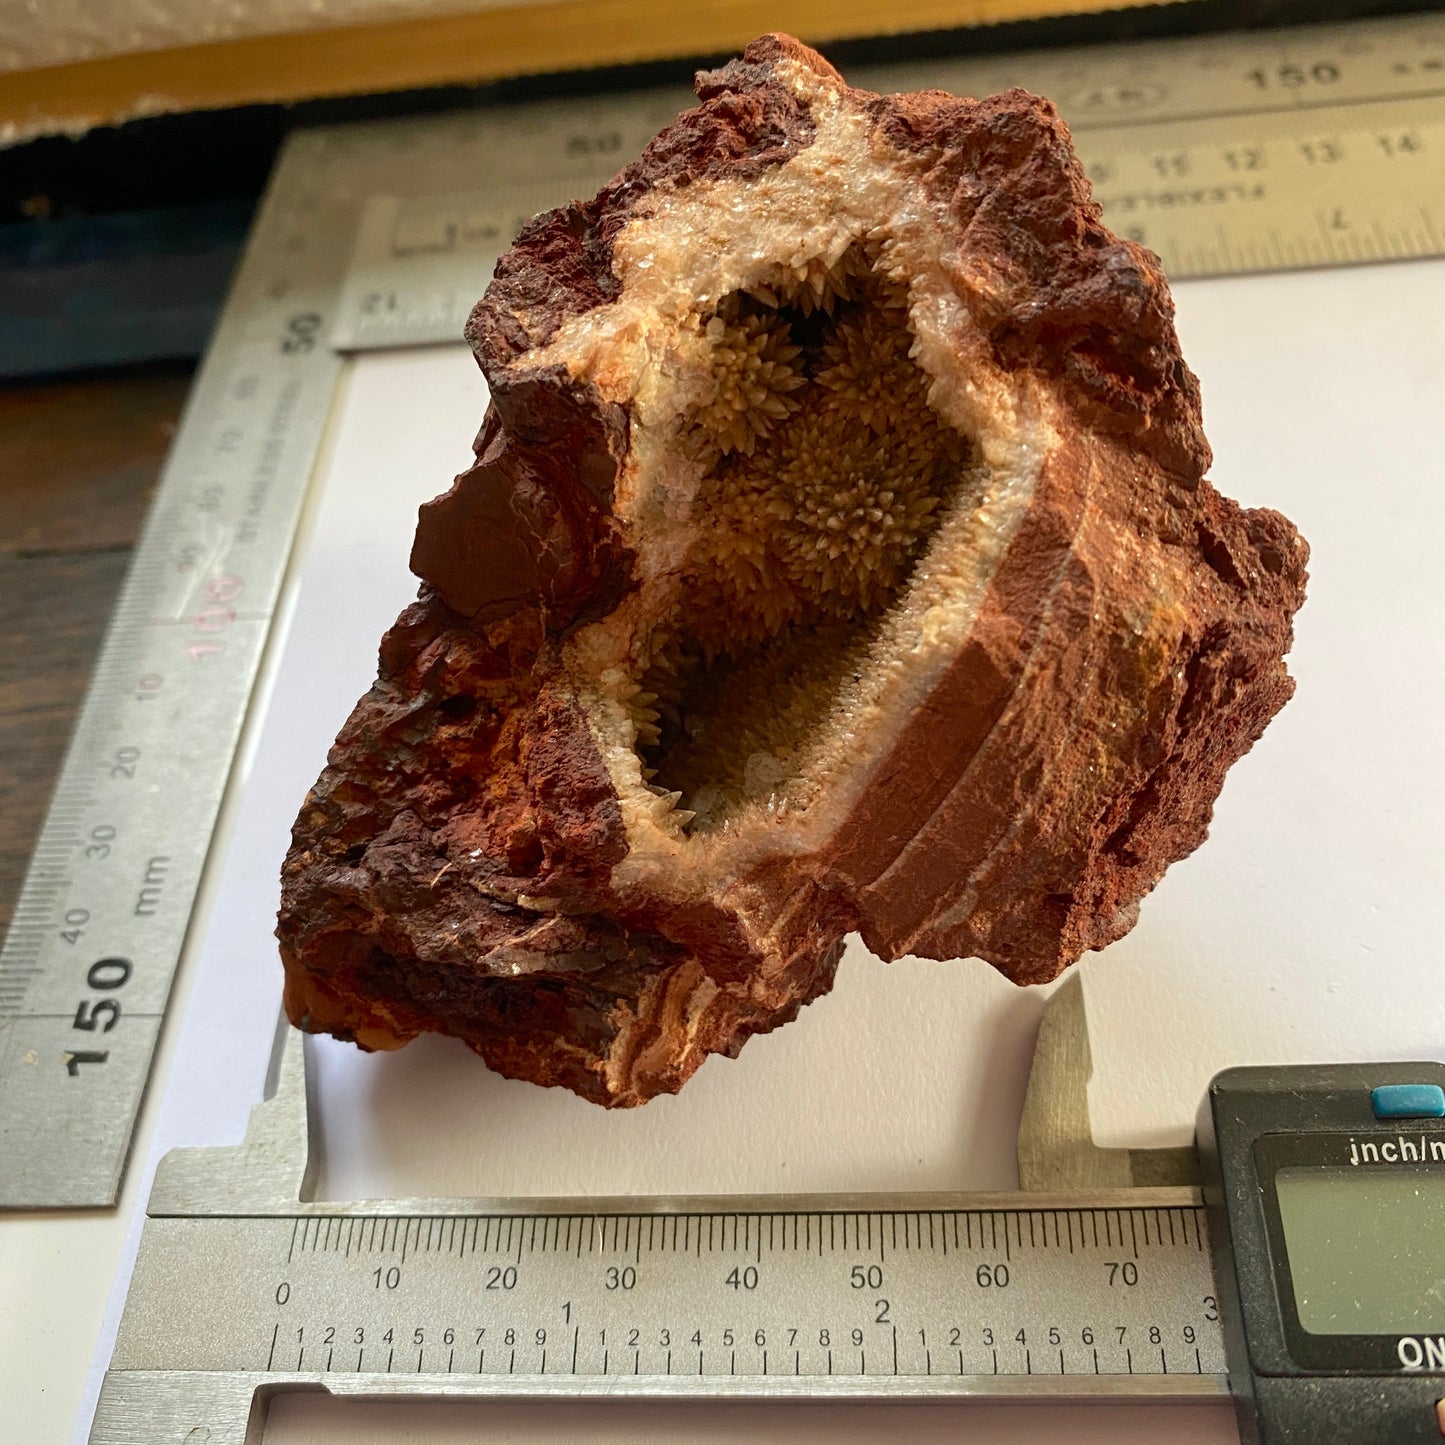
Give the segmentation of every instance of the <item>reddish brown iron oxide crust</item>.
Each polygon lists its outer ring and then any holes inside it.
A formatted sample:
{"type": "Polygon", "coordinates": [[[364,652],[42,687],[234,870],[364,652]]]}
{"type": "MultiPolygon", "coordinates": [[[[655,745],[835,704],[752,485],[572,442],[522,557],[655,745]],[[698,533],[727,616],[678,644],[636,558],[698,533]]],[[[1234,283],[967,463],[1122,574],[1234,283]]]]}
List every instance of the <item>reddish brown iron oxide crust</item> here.
{"type": "Polygon", "coordinates": [[[814,118],[781,72],[798,63],[842,85],[824,61],[788,37],[770,36],[697,85],[700,101],[594,198],[536,218],[503,260],[467,331],[493,392],[474,467],[422,512],[413,557],[422,592],[382,642],[379,680],[351,715],[298,819],[284,871],[279,931],[292,1021],[373,1047],[394,1047],[426,1029],[457,1035],[506,1075],[566,1087],[606,1105],[631,1105],[679,1087],[710,1052],[735,1055],[750,1034],[773,1029],[830,986],[844,934],[855,929],[878,955],[981,956],[1018,982],[1040,982],[1131,928],[1140,898],[1203,839],[1223,777],[1293,691],[1282,661],[1303,591],[1306,547],[1281,515],[1240,509],[1209,487],[1196,381],[1179,356],[1168,291],[1153,257],[1103,228],[1061,122],[1048,103],[1017,91],[976,103],[934,92],[888,97],[847,91],[884,147],[957,225],[957,287],[999,367],[1049,377],[1070,415],[963,644],[825,850],[772,857],[685,900],[612,883],[630,845],[617,793],[582,711],[556,672],[559,642],[569,628],[607,614],[632,585],[631,556],[612,514],[614,487],[629,446],[629,412],[559,366],[522,368],[517,358],[553,339],[564,322],[616,297],[612,243],[644,197],[712,177],[750,178],[786,163],[813,143],[814,118]],[[1162,558],[1183,577],[1171,629],[1120,628],[1162,558]]]}

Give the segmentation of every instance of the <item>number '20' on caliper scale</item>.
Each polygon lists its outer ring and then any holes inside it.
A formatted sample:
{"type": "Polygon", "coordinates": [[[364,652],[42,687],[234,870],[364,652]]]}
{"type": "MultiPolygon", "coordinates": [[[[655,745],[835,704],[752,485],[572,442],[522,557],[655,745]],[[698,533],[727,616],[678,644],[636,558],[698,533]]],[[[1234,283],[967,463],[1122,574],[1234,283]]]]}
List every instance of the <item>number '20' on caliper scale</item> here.
{"type": "Polygon", "coordinates": [[[282,1026],[273,1066],[274,1086],[237,1147],[172,1150],[158,1168],[124,1315],[91,1435],[92,1445],[171,1445],[203,1427],[212,1445],[259,1445],[270,1400],[280,1391],[319,1388],[346,1397],[555,1397],[1188,1401],[1235,1393],[1247,1441],[1349,1440],[1364,1445],[1439,1440],[1445,1415],[1445,1336],[1436,1286],[1445,1274],[1445,1070],[1440,1064],[1233,1069],[1217,1077],[1201,1111],[1199,1151],[1103,1149],[1091,1141],[1086,1093],[1091,1064],[1082,988],[1077,975],[1057,990],[1044,1016],[1018,1139],[1019,1194],[314,1202],[303,1037],[282,1026]],[[1376,1243],[1340,1250],[1342,1221],[1376,1243]],[[1385,1217],[1406,1236],[1371,1227],[1385,1217]]]}

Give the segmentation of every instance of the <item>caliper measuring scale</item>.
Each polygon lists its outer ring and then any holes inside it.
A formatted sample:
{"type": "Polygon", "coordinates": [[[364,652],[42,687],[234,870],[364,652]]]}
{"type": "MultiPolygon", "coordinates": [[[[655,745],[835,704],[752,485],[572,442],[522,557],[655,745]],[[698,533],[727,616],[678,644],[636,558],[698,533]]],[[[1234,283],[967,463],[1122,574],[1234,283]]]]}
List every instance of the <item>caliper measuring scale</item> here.
{"type": "MultiPolygon", "coordinates": [[[[1268,1202],[1277,1181],[1256,1142],[1288,1140],[1280,1163],[1316,1184],[1339,1173],[1327,1142],[1340,1134],[1375,1148],[1405,1134],[1440,1143],[1440,1161],[1408,1162],[1411,1178],[1375,1176],[1408,1212],[1432,1208],[1429,1180],[1445,1180],[1445,1119],[1427,1115],[1445,1080],[1440,1063],[1229,1070],[1214,1080],[1204,1106],[1202,1192],[1193,1150],[1099,1149],[1089,1136],[1086,1089],[1091,1067],[1082,984],[1076,975],[1055,993],[1044,1016],[1019,1135],[1020,1191],[1013,1194],[313,1202],[304,1039],[287,1028],[278,1035],[273,1088],[237,1147],[173,1150],[159,1165],[124,1315],[90,1439],[97,1445],[167,1445],[204,1426],[215,1445],[258,1445],[273,1396],[302,1388],[356,1398],[928,1399],[1190,1401],[1235,1394],[1246,1441],[1310,1440],[1344,1419],[1361,1445],[1440,1439],[1438,1399],[1445,1394],[1445,1323],[1403,1285],[1377,1305],[1370,1336],[1272,1336],[1291,1311],[1318,1325],[1290,1291],[1290,1267],[1303,1268],[1296,1225],[1268,1202]],[[1407,1120],[1387,1112],[1391,1099],[1427,1109],[1407,1120]],[[1426,1203],[1410,1204],[1424,1178],[1426,1203]]],[[[1401,1262],[1445,1274],[1445,1227],[1416,1241],[1401,1262]]],[[[1315,1248],[1309,1264],[1317,1281],[1340,1271],[1315,1248]]]]}

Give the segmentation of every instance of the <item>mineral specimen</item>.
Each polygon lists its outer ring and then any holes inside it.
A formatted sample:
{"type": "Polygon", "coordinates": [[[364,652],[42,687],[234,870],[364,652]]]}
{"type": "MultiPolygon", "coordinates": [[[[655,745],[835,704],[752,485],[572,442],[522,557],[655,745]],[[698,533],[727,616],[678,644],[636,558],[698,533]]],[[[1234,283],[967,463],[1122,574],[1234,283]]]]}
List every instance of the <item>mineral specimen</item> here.
{"type": "Polygon", "coordinates": [[[1196,382],[1179,355],[1168,292],[1154,257],[1106,230],[1053,107],[1018,90],[981,101],[851,90],[818,55],[777,35],[697,83],[699,100],[594,198],[538,216],[503,258],[467,329],[492,393],[472,468],[422,511],[413,557],[421,594],[382,641],[379,680],[354,711],[301,813],[284,871],[280,928],[289,1015],[299,1026],[390,1049],[429,1029],[459,1036],[498,1071],[620,1106],[678,1089],[709,1053],[732,1054],[830,987],[844,936],[855,930],[878,956],[983,957],[1019,983],[1041,982],[1125,933],[1166,867],[1202,842],[1226,768],[1252,744],[1293,688],[1282,663],[1303,589],[1306,547],[1281,515],[1240,509],[1210,488],[1196,382]]]}

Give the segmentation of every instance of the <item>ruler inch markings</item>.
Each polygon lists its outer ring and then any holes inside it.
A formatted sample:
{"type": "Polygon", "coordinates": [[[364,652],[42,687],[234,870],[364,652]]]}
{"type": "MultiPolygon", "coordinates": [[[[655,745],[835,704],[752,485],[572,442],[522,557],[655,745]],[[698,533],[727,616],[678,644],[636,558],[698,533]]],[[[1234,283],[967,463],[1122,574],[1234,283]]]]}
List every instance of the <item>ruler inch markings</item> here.
{"type": "MultiPolygon", "coordinates": [[[[1124,1230],[1071,1254],[1060,1247],[1080,1206],[1035,1204],[1021,1197],[986,1214],[1014,1245],[1011,1279],[988,1303],[989,1331],[962,1322],[958,1302],[978,1290],[968,1251],[925,1249],[922,1220],[936,1213],[939,1227],[967,1213],[893,1206],[858,1212],[887,1240],[897,1232],[915,1245],[889,1251],[881,1288],[859,1288],[829,1253],[798,1246],[817,1211],[800,1205],[740,1216],[771,1221],[777,1249],[767,1252],[758,1284],[724,1284],[716,1253],[672,1249],[668,1218],[728,1219],[711,1208],[679,1216],[664,1209],[468,1214],[419,1203],[385,1216],[364,1205],[312,1205],[293,1213],[153,1217],[146,1232],[111,1375],[167,1371],[244,1374],[265,1348],[267,1386],[286,1388],[309,1371],[360,1377],[367,1353],[322,1359],[311,1345],[386,1343],[384,1372],[446,1376],[461,1394],[486,1389],[483,1375],[508,1379],[515,1394],[545,1393],[542,1377],[564,1372],[587,1394],[590,1380],[631,1378],[644,1394],[712,1393],[722,1379],[741,1392],[767,1397],[771,1381],[786,1375],[805,1397],[829,1398],[865,1379],[887,1378],[903,1395],[974,1394],[979,1375],[998,1378],[1005,1394],[1035,1395],[1049,1378],[1117,1398],[1196,1398],[1224,1390],[1222,1337],[1199,1303],[1214,1291],[1211,1261],[1194,1243],[1204,1229],[1201,1205],[1151,1204],[1130,1208],[1149,1241],[1147,1291],[1113,1292],[1105,1266],[1124,1230]],[[588,1256],[557,1244],[586,1219],[611,1246],[604,1254],[638,1259],[637,1280],[610,1290],[588,1256]],[[486,1253],[460,1257],[451,1240],[488,1217],[509,1225],[497,1235],[501,1258],[517,1260],[513,1281],[488,1291],[486,1253]],[[364,1239],[379,1220],[395,1252],[408,1249],[400,1280],[378,1284],[365,1252],[349,1242],[364,1239]],[[551,1336],[565,1304],[572,1341],[570,1363],[551,1336]],[[675,1348],[696,1347],[696,1369],[676,1370],[675,1348]],[[1175,1210],[1194,1221],[1194,1238],[1168,1226],[1175,1210]],[[406,1328],[396,1322],[394,1287],[405,1288],[406,1328]],[[297,1350],[277,1368],[275,1346],[284,1338],[297,1350]],[[505,1363],[486,1368],[489,1341],[500,1345],[505,1363]],[[476,1364],[455,1358],[458,1345],[476,1343],[476,1364]],[[1090,1335],[1103,1315],[1112,1321],[1106,1340],[1090,1335]],[[1189,1354],[1170,1359],[1170,1339],[1187,1342],[1189,1354]],[[950,1346],[945,1370],[935,1350],[940,1340],[950,1346]],[[283,1288],[271,1262],[285,1257],[283,1288]],[[1064,1347],[1083,1333],[1085,1351],[1064,1347]]],[[[741,1237],[717,1241],[724,1256],[741,1237]]]]}
{"type": "MultiPolygon", "coordinates": [[[[1309,198],[1334,175],[1344,195],[1361,195],[1387,239],[1376,255],[1442,254],[1440,239],[1426,230],[1427,246],[1402,244],[1418,220],[1419,196],[1445,188],[1444,71],[1435,86],[1403,80],[1381,56],[1409,57],[1445,32],[1431,17],[1406,16],[1232,37],[1203,37],[969,60],[918,61],[858,70],[849,79],[882,90],[931,86],[979,96],[1016,84],[1053,97],[1076,135],[1110,225],[1159,252],[1172,278],[1369,262],[1358,240],[1309,235],[1309,198]],[[1301,135],[1331,130],[1337,121],[1347,142],[1338,163],[1322,169],[1289,149],[1301,135]],[[1209,214],[1212,242],[1202,246],[1140,214],[1142,208],[1178,218],[1200,204],[1209,214]],[[1278,86],[1280,54],[1328,58],[1324,84],[1278,86]],[[1415,148],[1388,156],[1376,144],[1379,125],[1404,133],[1424,125],[1415,148]],[[1155,166],[1177,151],[1187,164],[1172,192],[1155,166]],[[1133,203],[1120,210],[1120,179],[1129,179],[1133,203]]],[[[679,91],[594,106],[595,124],[619,142],[619,149],[568,165],[556,152],[558,122],[536,109],[536,131],[487,191],[476,188],[477,165],[450,194],[437,175],[395,186],[371,205],[340,309],[335,343],[349,349],[455,339],[477,292],[476,277],[487,273],[509,238],[509,217],[589,192],[609,178],[624,138],[648,138],[639,123],[643,111],[660,121],[679,91]]],[[[468,121],[463,130],[411,128],[417,146],[478,142],[482,130],[468,121]]]]}

